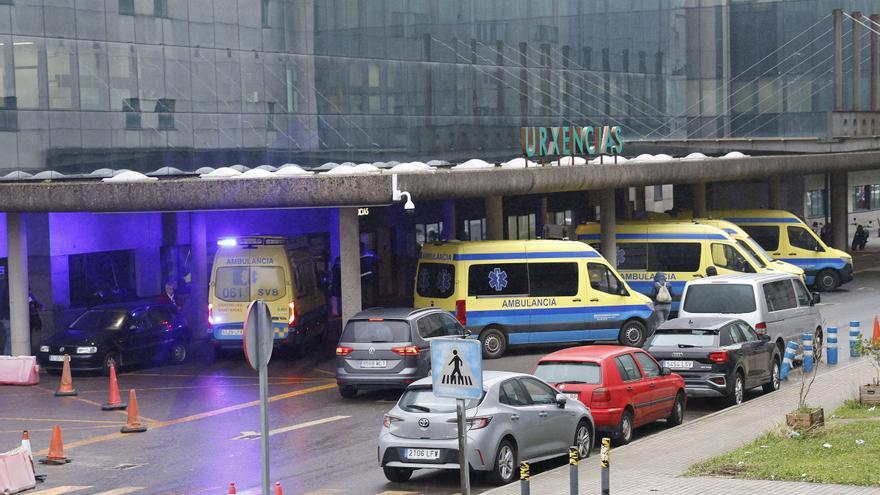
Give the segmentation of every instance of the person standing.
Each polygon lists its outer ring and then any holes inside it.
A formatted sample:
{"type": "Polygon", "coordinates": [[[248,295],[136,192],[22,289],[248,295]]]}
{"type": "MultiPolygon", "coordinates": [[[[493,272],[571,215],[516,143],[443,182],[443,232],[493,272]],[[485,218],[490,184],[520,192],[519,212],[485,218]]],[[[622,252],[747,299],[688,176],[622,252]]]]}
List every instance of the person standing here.
{"type": "Polygon", "coordinates": [[[664,272],[658,272],[654,275],[651,298],[654,300],[655,308],[655,312],[657,316],[657,326],[663,323],[668,319],[671,309],[672,298],[671,295],[671,287],[664,272]]]}
{"type": "Polygon", "coordinates": [[[178,310],[182,308],[181,307],[176,297],[174,290],[174,284],[170,281],[165,283],[164,287],[164,291],[159,295],[157,299],[157,303],[164,304],[170,304],[175,306],[178,310]]]}

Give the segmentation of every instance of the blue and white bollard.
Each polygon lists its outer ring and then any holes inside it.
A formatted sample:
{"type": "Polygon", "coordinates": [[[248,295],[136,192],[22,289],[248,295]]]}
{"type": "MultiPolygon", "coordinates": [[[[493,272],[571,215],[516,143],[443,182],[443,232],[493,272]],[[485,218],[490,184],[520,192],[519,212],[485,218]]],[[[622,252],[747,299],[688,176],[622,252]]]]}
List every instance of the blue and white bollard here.
{"type": "Polygon", "coordinates": [[[814,363],[813,348],[813,333],[804,333],[802,337],[803,357],[803,373],[806,374],[812,372],[814,363]]]}
{"type": "Polygon", "coordinates": [[[780,373],[780,380],[787,380],[787,376],[792,366],[793,361],[798,349],[798,343],[791,341],[789,341],[786,346],[784,354],[781,368],[780,373]]]}
{"type": "Polygon", "coordinates": [[[859,357],[859,354],[857,344],[861,336],[860,329],[860,321],[851,321],[849,329],[849,341],[850,357],[859,357]]]}
{"type": "Polygon", "coordinates": [[[829,365],[836,365],[838,362],[838,329],[835,327],[827,327],[827,340],[826,344],[827,354],[827,361],[829,365]]]}

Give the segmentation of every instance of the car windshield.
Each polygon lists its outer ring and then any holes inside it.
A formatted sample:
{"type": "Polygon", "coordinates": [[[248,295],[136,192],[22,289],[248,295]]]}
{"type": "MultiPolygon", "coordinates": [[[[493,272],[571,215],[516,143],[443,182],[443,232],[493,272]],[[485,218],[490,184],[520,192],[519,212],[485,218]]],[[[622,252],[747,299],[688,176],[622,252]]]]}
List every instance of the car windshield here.
{"type": "Polygon", "coordinates": [[[538,365],[534,375],[552,384],[567,383],[601,384],[601,369],[598,363],[582,362],[543,362],[538,365]]]}
{"type": "Polygon", "coordinates": [[[126,309],[91,309],[80,315],[69,327],[80,330],[118,330],[122,327],[128,313],[126,309]]]}
{"type": "Polygon", "coordinates": [[[759,253],[767,260],[772,261],[776,260],[758,243],[750,237],[746,239],[746,243],[754,250],[759,253]]]}
{"type": "Polygon", "coordinates": [[[716,346],[716,338],[718,334],[718,330],[690,329],[659,329],[652,337],[647,347],[654,346],[706,347],[716,346]]]}
{"type": "Polygon", "coordinates": [[[345,328],[340,340],[342,342],[367,343],[376,343],[411,342],[410,325],[408,322],[401,320],[388,320],[374,319],[372,320],[353,320],[349,321],[345,328]]]}
{"type": "Polygon", "coordinates": [[[707,283],[687,286],[683,308],[686,313],[736,314],[750,313],[756,311],[756,305],[753,286],[745,284],[725,284],[707,283]]]}
{"type": "MultiPolygon", "coordinates": [[[[421,412],[428,413],[450,413],[456,411],[456,399],[436,396],[431,388],[426,387],[424,388],[411,388],[406,390],[400,399],[398,404],[400,408],[406,411],[417,413],[421,412]]],[[[470,399],[465,402],[467,410],[473,408],[479,404],[479,400],[470,399]]]]}
{"type": "Polygon", "coordinates": [[[767,266],[763,258],[754,250],[750,244],[745,241],[741,239],[737,239],[736,241],[739,246],[754,260],[759,267],[764,268],[767,266]]]}

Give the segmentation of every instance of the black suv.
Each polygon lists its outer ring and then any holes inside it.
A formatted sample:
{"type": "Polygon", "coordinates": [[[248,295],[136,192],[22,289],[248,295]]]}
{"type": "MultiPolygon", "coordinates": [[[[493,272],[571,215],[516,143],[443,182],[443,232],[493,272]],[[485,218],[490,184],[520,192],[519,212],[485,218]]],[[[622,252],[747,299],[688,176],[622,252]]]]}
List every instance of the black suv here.
{"type": "Polygon", "coordinates": [[[38,358],[41,365],[51,372],[61,370],[63,363],[63,356],[68,353],[72,370],[99,371],[108,375],[111,363],[118,369],[122,366],[147,362],[158,353],[164,353],[172,363],[181,363],[186,359],[190,336],[190,330],[183,316],[174,305],[151,303],[120,303],[92,307],[83,312],[66,329],[58,331],[41,343],[38,358]]]}

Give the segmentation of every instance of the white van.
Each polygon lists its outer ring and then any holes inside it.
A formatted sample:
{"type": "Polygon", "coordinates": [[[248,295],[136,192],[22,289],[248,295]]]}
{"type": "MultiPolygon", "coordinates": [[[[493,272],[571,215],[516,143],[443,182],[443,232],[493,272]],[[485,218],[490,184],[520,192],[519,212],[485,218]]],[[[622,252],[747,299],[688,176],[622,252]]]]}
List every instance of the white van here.
{"type": "Polygon", "coordinates": [[[780,348],[783,353],[787,341],[801,342],[803,333],[813,332],[816,352],[820,352],[823,340],[824,321],[815,305],[819,300],[819,294],[809,292],[800,277],[785,273],[757,273],[724,275],[689,281],[685,286],[679,310],[679,318],[706,316],[733,316],[745,320],[760,334],[767,334],[780,348]]]}

